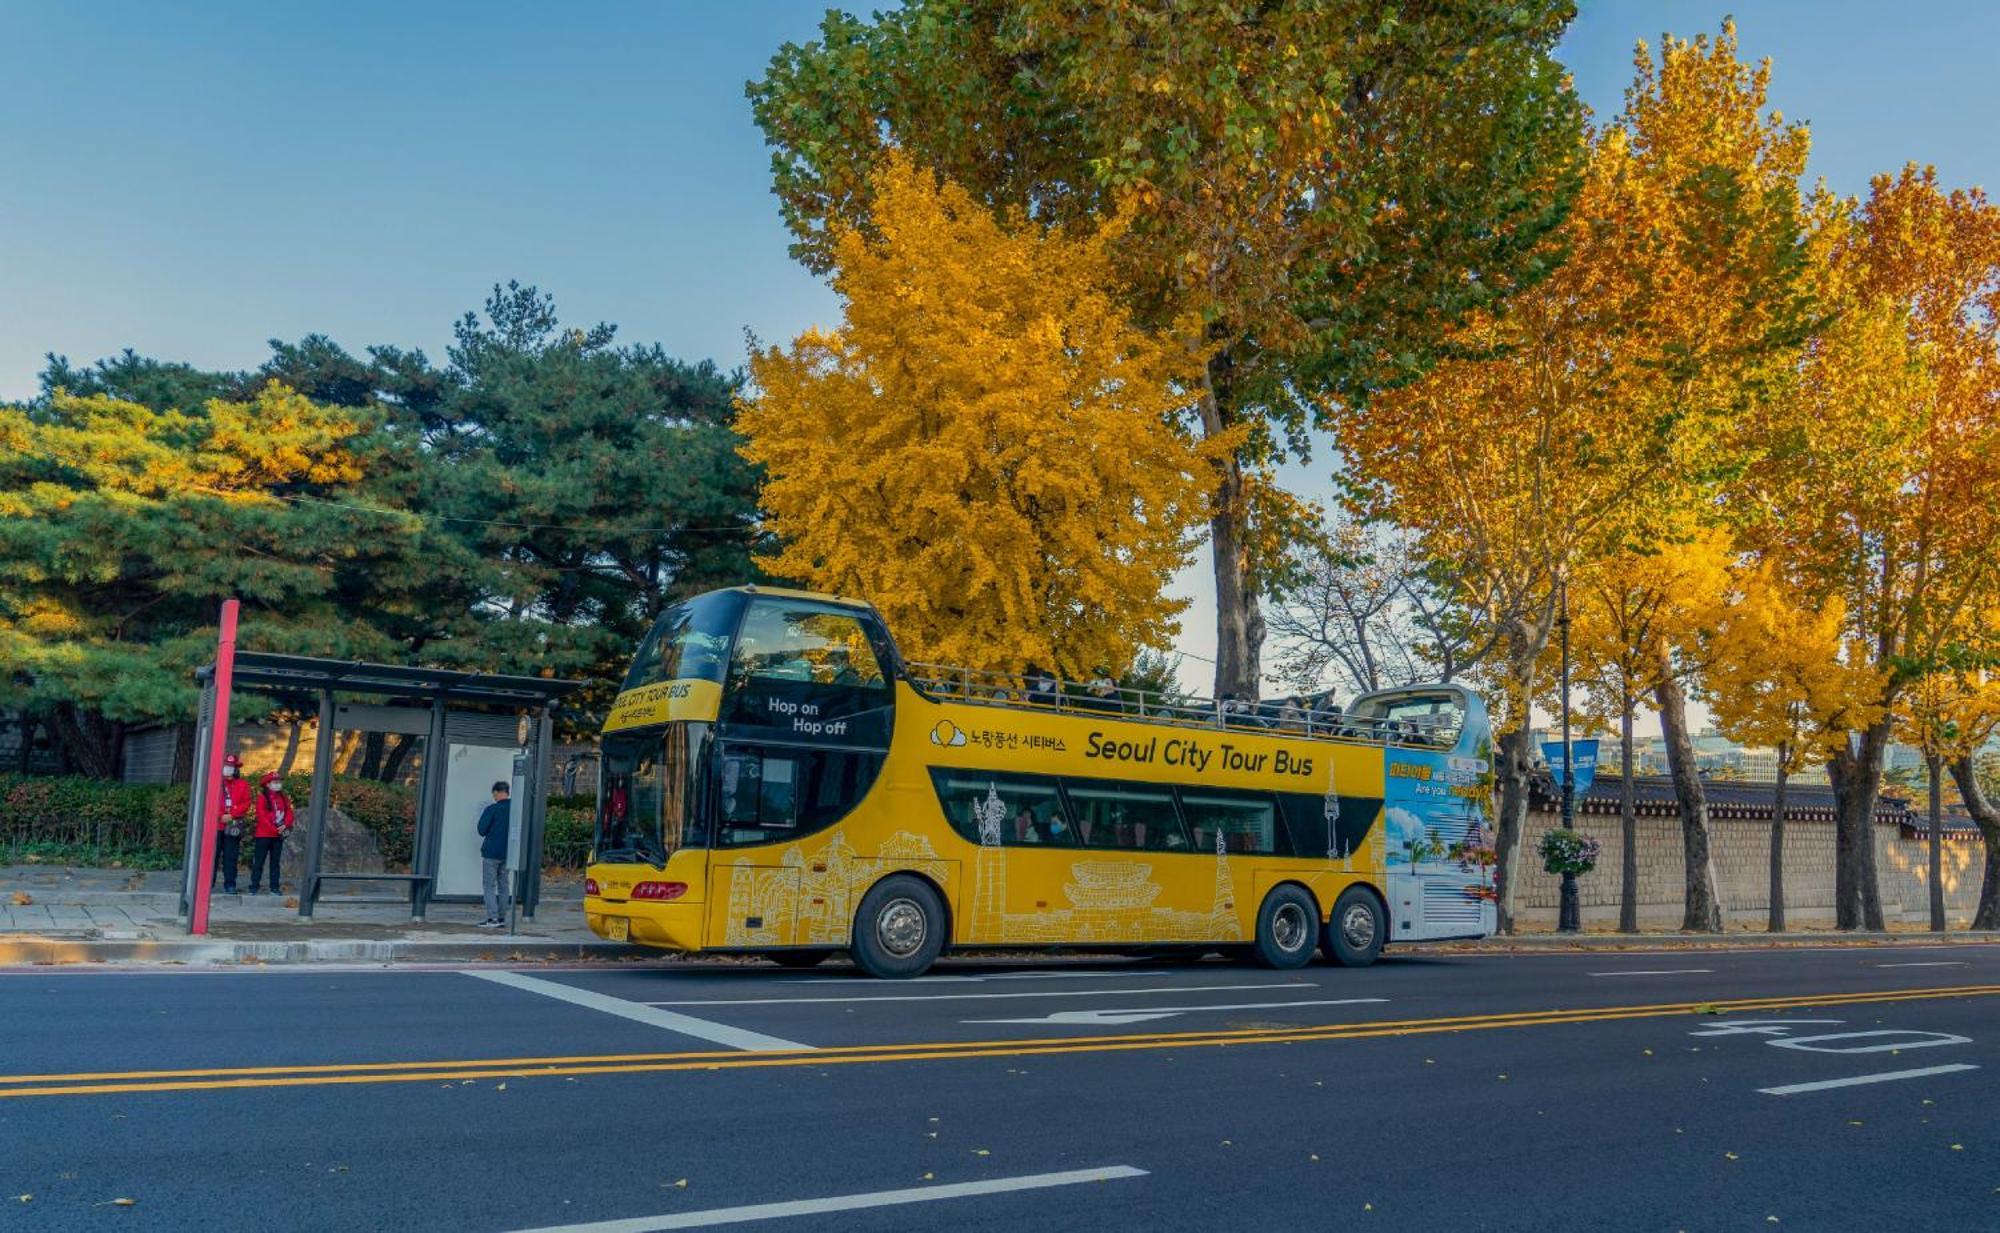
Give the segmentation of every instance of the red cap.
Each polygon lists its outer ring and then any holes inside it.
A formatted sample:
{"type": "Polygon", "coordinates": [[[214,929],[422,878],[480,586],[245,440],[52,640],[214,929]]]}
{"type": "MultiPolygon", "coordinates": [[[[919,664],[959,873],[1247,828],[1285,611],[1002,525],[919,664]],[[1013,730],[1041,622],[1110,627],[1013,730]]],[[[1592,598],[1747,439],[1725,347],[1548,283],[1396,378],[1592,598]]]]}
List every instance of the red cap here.
{"type": "Polygon", "coordinates": [[[234,754],[229,754],[223,760],[223,765],[227,766],[240,768],[242,764],[240,758],[234,754]]]}
{"type": "Polygon", "coordinates": [[[272,772],[266,772],[260,779],[260,785],[266,785],[283,780],[282,776],[273,770],[272,772]]]}

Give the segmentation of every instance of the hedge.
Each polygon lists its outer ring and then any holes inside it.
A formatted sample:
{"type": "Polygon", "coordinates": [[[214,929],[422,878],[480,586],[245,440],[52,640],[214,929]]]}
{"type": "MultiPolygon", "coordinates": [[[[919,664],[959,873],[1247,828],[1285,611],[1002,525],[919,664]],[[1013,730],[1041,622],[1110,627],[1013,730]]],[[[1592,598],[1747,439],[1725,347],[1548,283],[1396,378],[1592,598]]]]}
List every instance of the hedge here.
{"type": "Polygon", "coordinates": [[[179,865],[183,848],[188,807],[188,785],[127,785],[80,777],[50,778],[0,774],[0,845],[33,850],[88,849],[109,855],[170,860],[179,865]]]}
{"type": "MultiPolygon", "coordinates": [[[[189,785],[131,785],[78,777],[52,778],[0,774],[0,861],[20,860],[28,855],[50,863],[116,862],[139,867],[176,867],[182,859],[189,785]]],[[[341,776],[333,779],[332,804],[373,834],[390,868],[407,869],[412,858],[417,792],[410,786],[341,776]]],[[[558,797],[549,803],[543,863],[553,867],[580,868],[586,863],[594,831],[594,797],[558,797]]],[[[311,775],[295,774],[287,779],[289,794],[302,812],[310,796],[311,775]]]]}

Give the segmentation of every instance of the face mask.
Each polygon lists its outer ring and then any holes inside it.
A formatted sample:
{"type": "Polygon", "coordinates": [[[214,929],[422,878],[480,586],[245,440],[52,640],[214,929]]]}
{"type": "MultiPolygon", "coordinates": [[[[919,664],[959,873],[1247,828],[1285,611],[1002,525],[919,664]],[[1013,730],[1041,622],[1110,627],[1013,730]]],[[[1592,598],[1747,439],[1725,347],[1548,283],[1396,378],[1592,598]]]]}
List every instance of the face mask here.
{"type": "Polygon", "coordinates": [[[234,778],[238,773],[236,769],[232,767],[224,767],[222,773],[225,778],[234,778]]]}

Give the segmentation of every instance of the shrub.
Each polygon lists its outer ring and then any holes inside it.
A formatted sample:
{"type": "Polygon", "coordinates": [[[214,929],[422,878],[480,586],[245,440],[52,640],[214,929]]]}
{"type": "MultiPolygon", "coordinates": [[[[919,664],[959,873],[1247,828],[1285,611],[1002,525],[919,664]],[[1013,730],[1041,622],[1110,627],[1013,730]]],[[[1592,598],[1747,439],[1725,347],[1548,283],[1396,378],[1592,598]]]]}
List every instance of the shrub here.
{"type": "MultiPolygon", "coordinates": [[[[0,773],[0,863],[25,862],[83,865],[121,865],[134,868],[173,868],[182,862],[190,785],[131,785],[80,777],[26,777],[0,773]]],[[[415,787],[336,775],[331,784],[331,804],[373,834],[390,869],[408,870],[413,854],[417,796],[415,787]]],[[[578,869],[586,863],[594,834],[595,797],[554,798],[549,805],[544,850],[545,865],[578,869]]],[[[311,790],[311,774],[297,773],[287,778],[287,789],[302,816],[307,809],[311,790]]]]}
{"type": "Polygon", "coordinates": [[[544,839],[543,863],[545,867],[580,869],[587,863],[594,836],[595,826],[594,800],[590,807],[581,808],[567,804],[559,805],[552,801],[547,811],[544,839]]]}
{"type": "Polygon", "coordinates": [[[0,845],[27,850],[91,850],[133,865],[143,858],[179,863],[183,847],[188,801],[187,785],[130,785],[82,777],[29,777],[0,774],[0,845]]]}

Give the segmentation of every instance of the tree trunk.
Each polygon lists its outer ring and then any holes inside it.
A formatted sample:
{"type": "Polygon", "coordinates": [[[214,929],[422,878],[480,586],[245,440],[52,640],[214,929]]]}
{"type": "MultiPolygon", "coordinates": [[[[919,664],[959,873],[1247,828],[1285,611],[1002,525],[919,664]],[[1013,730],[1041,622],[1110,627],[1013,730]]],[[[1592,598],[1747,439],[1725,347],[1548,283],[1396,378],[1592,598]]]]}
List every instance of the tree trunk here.
{"type": "Polygon", "coordinates": [[[281,758],[277,771],[281,779],[291,775],[300,745],[304,719],[296,716],[289,726],[286,746],[281,758]]]}
{"type": "Polygon", "coordinates": [[[410,750],[417,741],[417,737],[409,734],[398,734],[395,742],[384,759],[379,778],[381,782],[391,783],[396,781],[401,766],[410,750]]]}
{"type": "Polygon", "coordinates": [[[374,730],[364,733],[363,756],[358,777],[369,780],[378,780],[386,741],[386,734],[374,730]]]}
{"type": "Polygon", "coordinates": [[[1946,930],[1945,900],[1942,873],[1942,759],[1933,753],[1927,757],[1929,834],[1928,853],[1929,875],[1928,879],[1930,926],[1931,931],[1941,933],[1946,930]]]}
{"type": "Polygon", "coordinates": [[[51,712],[51,729],[61,747],[66,751],[69,761],[81,774],[95,779],[114,780],[118,775],[124,724],[106,719],[100,712],[77,707],[74,703],[60,703],[51,712]]]}
{"type": "Polygon", "coordinates": [[[1529,776],[1532,763],[1532,733],[1524,723],[1502,736],[1496,747],[1496,772],[1499,813],[1496,822],[1496,877],[1498,930],[1504,934],[1514,933],[1516,926],[1516,872],[1522,842],[1528,803],[1529,776]]]}
{"type": "Polygon", "coordinates": [[[1976,930],[2000,929],[2000,812],[1984,795],[1971,758],[1967,757],[1952,762],[1950,769],[1970,815],[1981,832],[1984,843],[1984,863],[1982,889],[1970,928],[1976,930]]]}
{"type": "Polygon", "coordinates": [[[1769,859],[1769,901],[1766,931],[1772,933],[1784,932],[1786,927],[1783,847],[1786,823],[1789,747],[1780,744],[1774,796],[1769,859]]]}
{"type": "Polygon", "coordinates": [[[1885,718],[1859,734],[1859,739],[1838,749],[1826,764],[1836,803],[1836,918],[1838,929],[1882,931],[1885,927],[1875,863],[1873,820],[1891,722],[1885,718]]]}
{"type": "Polygon", "coordinates": [[[1621,735],[1622,778],[1620,809],[1622,848],[1619,930],[1625,933],[1636,933],[1638,929],[1639,862],[1638,858],[1635,789],[1633,778],[1635,700],[1628,691],[1622,696],[1621,735]]]}
{"type": "Polygon", "coordinates": [[[195,723],[183,721],[174,725],[174,744],[170,774],[170,783],[187,783],[192,781],[195,763],[197,727],[195,723]]]}
{"type": "Polygon", "coordinates": [[[1684,931],[1722,932],[1723,916],[1709,829],[1705,794],[1699,776],[1695,751],[1687,729],[1684,691],[1676,678],[1669,674],[1655,690],[1682,826],[1685,866],[1684,931]]]}
{"type": "MultiPolygon", "coordinates": [[[[1217,620],[1215,693],[1219,699],[1234,693],[1252,701],[1259,696],[1261,672],[1260,658],[1265,629],[1249,548],[1249,503],[1242,462],[1233,452],[1218,460],[1210,528],[1217,620]]],[[[1197,405],[1205,436],[1212,438],[1226,432],[1235,420],[1232,396],[1233,361],[1226,348],[1209,361],[1205,373],[1205,387],[1197,405]]],[[[1211,337],[1227,337],[1219,322],[1211,331],[1211,337]]]]}
{"type": "Polygon", "coordinates": [[[29,774],[32,764],[33,743],[40,720],[32,714],[21,712],[17,718],[20,740],[16,753],[17,763],[17,773],[23,776],[29,774]]]}

